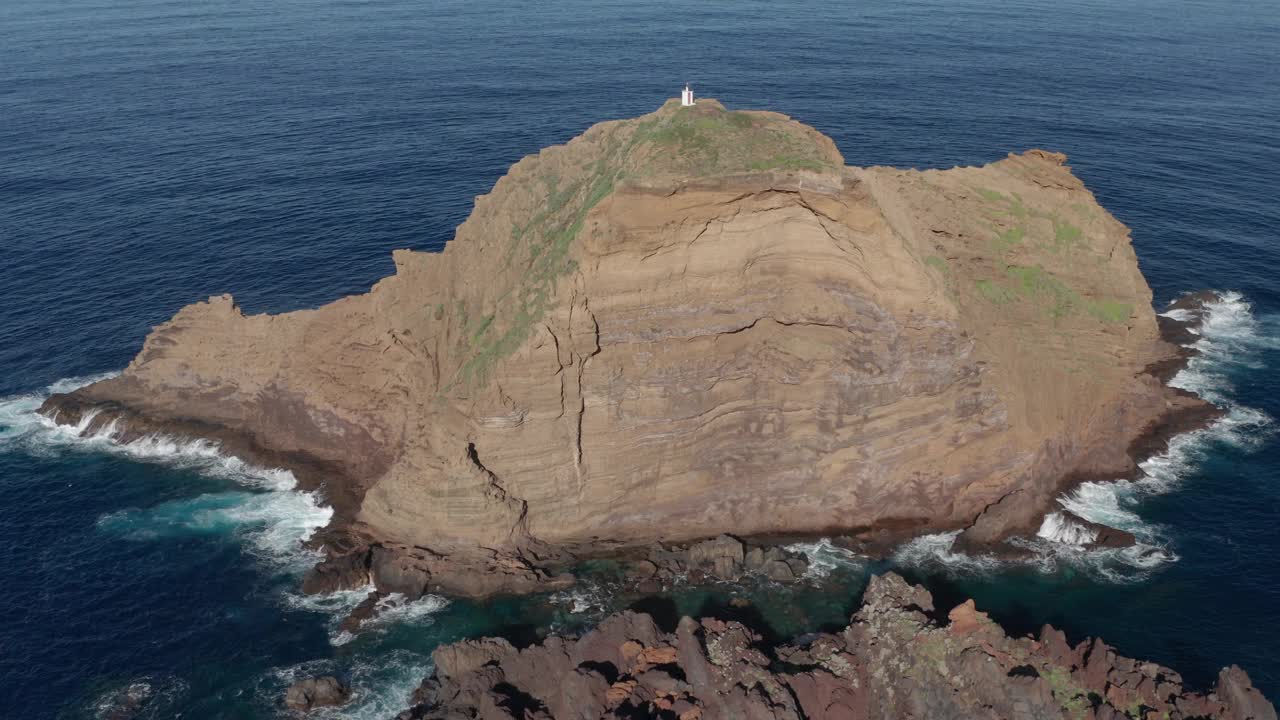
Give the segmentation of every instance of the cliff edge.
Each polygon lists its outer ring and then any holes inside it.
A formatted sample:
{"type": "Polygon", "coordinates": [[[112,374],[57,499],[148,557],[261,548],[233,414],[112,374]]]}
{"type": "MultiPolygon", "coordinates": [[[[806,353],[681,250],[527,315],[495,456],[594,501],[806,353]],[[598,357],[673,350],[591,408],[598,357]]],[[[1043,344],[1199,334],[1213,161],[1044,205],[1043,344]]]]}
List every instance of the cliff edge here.
{"type": "Polygon", "coordinates": [[[1126,228],[1101,207],[1058,154],[1033,150],[982,166],[927,171],[848,167],[830,138],[781,114],[737,111],[707,100],[687,109],[672,101],[650,115],[595,125],[579,137],[519,161],[476,206],[442,253],[395,251],[396,272],[366,292],[313,310],[247,317],[227,295],[189,306],[150,333],[140,353],[121,375],[48,400],[44,413],[92,432],[113,419],[124,434],[175,432],[213,437],[240,455],[293,468],[307,486],[322,487],[337,513],[323,540],[330,557],[307,581],[314,591],[375,581],[381,589],[475,595],[526,590],[559,581],[546,569],[571,556],[720,534],[919,532],[963,528],[968,543],[992,543],[1034,527],[1064,483],[1132,472],[1137,444],[1177,418],[1206,410],[1199,400],[1164,386],[1148,368],[1166,366],[1178,349],[1162,340],[1126,228]]]}

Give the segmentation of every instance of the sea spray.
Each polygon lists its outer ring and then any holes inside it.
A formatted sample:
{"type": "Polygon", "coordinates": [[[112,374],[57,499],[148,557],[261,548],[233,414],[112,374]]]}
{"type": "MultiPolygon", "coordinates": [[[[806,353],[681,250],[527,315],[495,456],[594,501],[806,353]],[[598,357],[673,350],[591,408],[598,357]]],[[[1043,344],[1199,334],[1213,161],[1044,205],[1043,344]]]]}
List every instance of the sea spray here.
{"type": "Polygon", "coordinates": [[[351,662],[340,664],[334,660],[326,659],[316,660],[276,669],[265,676],[258,690],[259,704],[265,707],[277,706],[287,687],[298,680],[334,673],[344,678],[352,690],[352,696],[349,702],[339,707],[319,708],[309,713],[307,717],[323,720],[388,720],[411,704],[411,696],[424,679],[432,672],[433,666],[428,656],[402,648],[394,648],[376,653],[366,653],[353,657],[351,662]]]}
{"type": "Polygon", "coordinates": [[[108,514],[99,520],[99,528],[129,539],[142,540],[185,534],[237,534],[245,539],[248,552],[280,570],[299,573],[315,562],[317,555],[302,545],[315,531],[329,522],[333,509],[321,505],[315,493],[296,491],[297,480],[289,470],[259,467],[223,453],[217,442],[153,433],[121,443],[115,421],[90,430],[99,412],[87,410],[74,426],[60,424],[38,412],[49,395],[69,391],[117,375],[110,373],[58,381],[42,391],[0,399],[0,447],[11,447],[43,458],[66,452],[104,453],[138,462],[157,463],[227,482],[233,489],[165,502],[149,508],[131,508],[108,514]]]}
{"type": "Polygon", "coordinates": [[[988,573],[1001,567],[1001,561],[993,555],[964,553],[954,550],[954,544],[961,531],[956,530],[947,532],[930,534],[917,537],[898,547],[893,554],[894,563],[905,566],[940,569],[950,573],[988,573]]]}
{"type": "Polygon", "coordinates": [[[1006,560],[957,552],[953,547],[957,532],[933,534],[917,538],[899,548],[894,559],[902,565],[942,569],[951,574],[994,571],[1004,564],[1029,564],[1049,574],[1070,566],[1104,582],[1123,583],[1143,580],[1155,569],[1179,559],[1161,527],[1144,521],[1137,511],[1142,496],[1169,492],[1201,464],[1212,448],[1221,444],[1247,450],[1257,447],[1273,429],[1273,420],[1262,411],[1239,404],[1232,393],[1231,372],[1239,368],[1257,368],[1260,351],[1280,347],[1280,338],[1263,332],[1264,325],[1253,315],[1251,305],[1240,293],[1226,292],[1203,304],[1202,313],[1176,308],[1162,314],[1184,322],[1199,319],[1194,355],[1169,384],[1196,394],[1222,407],[1227,412],[1207,427],[1173,437],[1164,451],[1139,463],[1140,475],[1133,480],[1085,482],[1058,498],[1060,507],[1084,520],[1131,532],[1139,541],[1128,548],[1091,548],[1097,532],[1059,512],[1048,512],[1034,538],[1014,538],[1010,544],[1028,554],[1022,559],[1006,560]]]}
{"type": "Polygon", "coordinates": [[[803,554],[808,562],[808,567],[801,579],[819,583],[838,570],[862,570],[866,564],[866,558],[848,549],[835,545],[829,538],[822,538],[816,541],[794,543],[785,547],[787,551],[803,554]]]}
{"type": "Polygon", "coordinates": [[[1093,542],[1097,539],[1098,532],[1094,529],[1073,521],[1059,511],[1046,514],[1036,536],[1058,543],[1076,546],[1084,546],[1093,542]]]}

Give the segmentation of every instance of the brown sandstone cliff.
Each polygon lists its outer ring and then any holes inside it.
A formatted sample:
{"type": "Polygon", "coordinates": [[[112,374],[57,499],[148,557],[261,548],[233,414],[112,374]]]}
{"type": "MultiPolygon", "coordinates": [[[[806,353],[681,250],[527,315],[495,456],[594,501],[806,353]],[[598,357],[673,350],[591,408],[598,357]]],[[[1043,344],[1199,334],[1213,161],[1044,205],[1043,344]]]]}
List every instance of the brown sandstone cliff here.
{"type": "Polygon", "coordinates": [[[227,295],[187,307],[154,331],[124,374],[49,400],[44,411],[67,423],[99,410],[95,423],[121,417],[132,434],[163,430],[215,435],[234,450],[297,468],[305,483],[324,485],[344,532],[327,535],[332,559],[313,589],[357,582],[369,573],[390,589],[474,593],[528,589],[547,579],[538,566],[572,553],[717,535],[969,527],[968,542],[992,542],[1035,525],[1059,487],[1074,478],[1130,472],[1130,446],[1172,415],[1202,407],[1144,371],[1176,354],[1160,336],[1126,228],[1100,206],[1057,154],[1034,150],[977,168],[923,171],[848,167],[829,138],[780,114],[728,111],[711,100],[692,108],[670,103],[651,115],[596,125],[569,143],[523,159],[484,196],[443,253],[395,252],[396,272],[364,294],[298,313],[245,316],[227,295]],[[482,581],[450,574],[458,562],[487,570],[482,581]]]}

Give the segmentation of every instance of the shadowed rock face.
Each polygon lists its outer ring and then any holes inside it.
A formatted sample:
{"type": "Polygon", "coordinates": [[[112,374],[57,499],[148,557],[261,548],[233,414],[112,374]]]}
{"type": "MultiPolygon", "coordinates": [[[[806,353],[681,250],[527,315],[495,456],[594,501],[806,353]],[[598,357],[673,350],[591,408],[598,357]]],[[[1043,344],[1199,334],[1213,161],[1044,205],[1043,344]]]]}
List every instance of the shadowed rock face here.
{"type": "Polygon", "coordinates": [[[381,587],[481,595],[566,581],[540,569],[566,554],[714,536],[968,527],[966,543],[992,543],[1034,525],[1064,482],[1132,471],[1131,445],[1164,421],[1204,407],[1144,371],[1177,359],[1159,332],[1125,227],[1103,210],[1057,154],[1033,150],[978,168],[925,171],[847,167],[831,140],[777,113],[729,112],[712,100],[689,109],[670,104],[645,117],[596,125],[575,140],[523,159],[483,197],[443,253],[395,252],[396,272],[362,295],[288,314],[245,316],[227,295],[189,306],[153,331],[124,374],[49,400],[44,411],[65,423],[101,410],[89,428],[119,418],[130,433],[164,430],[213,435],[241,453],[298,468],[305,484],[324,487],[337,512],[326,542],[333,559],[308,581],[313,590],[356,585],[372,577],[381,587]]]}
{"type": "Polygon", "coordinates": [[[416,706],[400,715],[401,720],[481,718],[516,719],[677,718],[681,720],[855,720],[877,718],[963,719],[1060,718],[1069,720],[1127,718],[1216,718],[1274,720],[1276,712],[1238,667],[1224,668],[1212,693],[1204,695],[1185,690],[1174,670],[1120,656],[1099,639],[1069,646],[1062,632],[1045,625],[1038,639],[1009,637],[969,600],[949,611],[945,621],[937,621],[931,594],[893,574],[872,578],[860,609],[842,632],[805,637],[804,641],[769,649],[756,632],[738,622],[684,617],[672,633],[660,630],[648,615],[627,612],[613,616],[579,639],[549,638],[543,644],[518,650],[502,639],[469,640],[441,647],[434,652],[435,670],[415,694],[416,706]]]}

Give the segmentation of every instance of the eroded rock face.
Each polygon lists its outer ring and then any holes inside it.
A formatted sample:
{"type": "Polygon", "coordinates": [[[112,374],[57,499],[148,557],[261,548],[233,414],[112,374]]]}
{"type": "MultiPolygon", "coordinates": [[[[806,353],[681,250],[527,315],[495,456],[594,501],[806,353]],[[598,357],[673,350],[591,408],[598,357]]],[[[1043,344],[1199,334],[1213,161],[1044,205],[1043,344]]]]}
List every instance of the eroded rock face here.
{"type": "Polygon", "coordinates": [[[969,600],[949,611],[946,622],[934,621],[931,594],[893,574],[873,578],[864,596],[864,604],[841,633],[809,636],[801,643],[768,649],[756,632],[740,623],[684,617],[673,633],[661,632],[647,615],[626,612],[611,617],[578,640],[551,637],[541,645],[518,650],[503,640],[471,640],[440,647],[434,654],[436,671],[417,692],[418,705],[400,715],[401,720],[457,718],[515,719],[680,718],[684,720],[855,720],[877,718],[1061,718],[1073,720],[1111,718],[1276,718],[1274,709],[1237,666],[1224,669],[1212,694],[1186,691],[1178,674],[1165,667],[1120,656],[1100,640],[1087,640],[1071,647],[1062,633],[1046,625],[1039,638],[1010,638],[969,600]]]}
{"type": "Polygon", "coordinates": [[[847,167],[831,140],[774,112],[730,112],[711,100],[692,108],[669,105],[643,118],[599,124],[571,142],[523,159],[482,198],[443,253],[395,252],[396,272],[362,295],[288,314],[245,316],[227,295],[190,306],[153,331],[124,374],[49,400],[44,411],[64,423],[97,412],[88,429],[119,419],[126,432],[167,431],[211,435],[242,454],[296,468],[305,485],[323,488],[338,512],[324,541],[334,557],[307,581],[314,591],[376,583],[381,591],[483,594],[522,591],[566,580],[547,568],[570,553],[735,535],[969,528],[963,542],[992,543],[1035,526],[1064,481],[1131,472],[1130,446],[1158,425],[1203,404],[1165,387],[1148,369],[1179,355],[1160,335],[1125,227],[1103,210],[1057,154],[1032,151],[978,168],[922,171],[847,167]]]}

